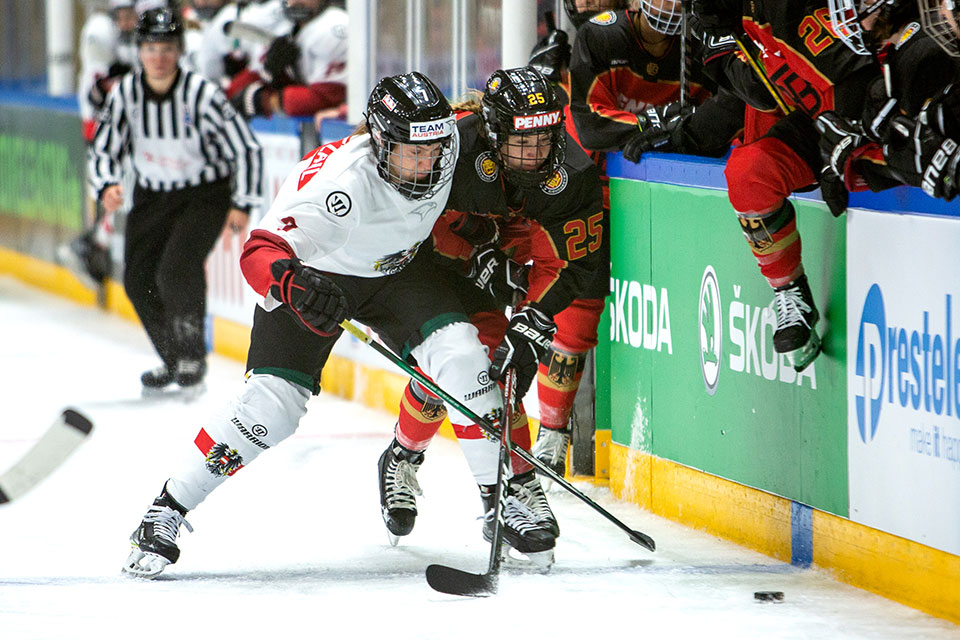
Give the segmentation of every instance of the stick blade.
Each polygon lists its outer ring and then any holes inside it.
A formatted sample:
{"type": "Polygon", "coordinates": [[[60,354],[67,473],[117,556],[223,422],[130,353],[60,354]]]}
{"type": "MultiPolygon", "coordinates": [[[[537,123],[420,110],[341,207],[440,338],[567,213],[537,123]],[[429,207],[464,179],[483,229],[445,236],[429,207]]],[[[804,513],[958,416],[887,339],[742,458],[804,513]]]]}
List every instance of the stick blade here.
{"type": "Polygon", "coordinates": [[[630,535],[630,539],[634,542],[646,548],[652,552],[656,550],[656,544],[653,538],[646,534],[634,529],[630,535]]]}
{"type": "Polygon", "coordinates": [[[481,597],[490,596],[496,594],[498,586],[498,573],[478,574],[466,572],[445,565],[430,564],[426,570],[426,578],[429,585],[436,591],[453,595],[481,597]]]}

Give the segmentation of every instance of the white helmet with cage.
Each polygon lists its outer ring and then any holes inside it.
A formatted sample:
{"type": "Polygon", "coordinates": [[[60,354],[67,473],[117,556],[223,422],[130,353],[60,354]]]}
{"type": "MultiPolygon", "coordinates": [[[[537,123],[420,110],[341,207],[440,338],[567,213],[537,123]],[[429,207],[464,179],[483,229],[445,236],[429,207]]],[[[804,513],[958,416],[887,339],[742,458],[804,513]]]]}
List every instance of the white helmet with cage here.
{"type": "Polygon", "coordinates": [[[950,55],[954,57],[960,57],[960,17],[960,3],[956,0],[919,0],[921,20],[924,30],[950,55]]]}
{"type": "Polygon", "coordinates": [[[648,24],[656,31],[666,35],[675,35],[681,32],[683,16],[681,0],[639,0],[639,7],[648,24]]]}

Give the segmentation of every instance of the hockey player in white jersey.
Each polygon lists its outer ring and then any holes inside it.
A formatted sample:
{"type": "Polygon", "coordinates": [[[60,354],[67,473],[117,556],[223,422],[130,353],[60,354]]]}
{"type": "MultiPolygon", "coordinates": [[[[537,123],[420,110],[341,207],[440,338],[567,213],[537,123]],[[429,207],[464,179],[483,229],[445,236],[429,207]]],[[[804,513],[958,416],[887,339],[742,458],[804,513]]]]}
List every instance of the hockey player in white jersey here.
{"type": "MultiPolygon", "coordinates": [[[[436,85],[418,72],[381,79],[368,100],[367,131],[321,147],[302,160],[283,184],[269,212],[246,241],[240,266],[249,284],[264,298],[255,310],[245,388],[238,398],[198,433],[194,443],[199,450],[192,466],[170,478],[131,537],[133,547],[123,570],[137,576],[154,577],[179,558],[177,539],[185,515],[237,470],[294,433],[312,395],[319,393],[322,368],[341,331],[339,323],[348,316],[369,325],[391,349],[409,360],[479,415],[498,421],[503,406],[498,387],[487,379],[488,358],[448,281],[432,261],[430,246],[431,229],[445,207],[460,140],[451,108],[436,85]]],[[[487,440],[486,455],[471,457],[479,483],[495,483],[499,444],[487,440]]],[[[470,425],[468,418],[450,410],[452,421],[470,425]]],[[[415,484],[414,468],[406,477],[415,484]]]]}
{"type": "Polygon", "coordinates": [[[294,116],[309,116],[321,110],[339,106],[345,99],[347,72],[347,14],[340,2],[328,0],[272,0],[262,5],[250,8],[243,18],[277,36],[260,55],[255,51],[250,56],[250,67],[235,77],[228,92],[238,110],[247,117],[269,116],[278,111],[294,116]]]}

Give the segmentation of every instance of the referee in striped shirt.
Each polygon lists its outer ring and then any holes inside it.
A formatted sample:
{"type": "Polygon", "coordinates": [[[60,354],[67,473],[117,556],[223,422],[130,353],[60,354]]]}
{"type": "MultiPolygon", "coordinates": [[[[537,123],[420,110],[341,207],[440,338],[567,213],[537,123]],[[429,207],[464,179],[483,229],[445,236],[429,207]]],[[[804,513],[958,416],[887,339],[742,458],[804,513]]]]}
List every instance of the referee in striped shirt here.
{"type": "Polygon", "coordinates": [[[261,149],[249,128],[216,85],[178,65],[184,46],[184,27],[177,13],[162,7],[145,12],[140,18],[135,32],[142,70],[127,75],[111,90],[90,151],[90,179],[109,216],[122,204],[121,168],[124,157],[130,156],[136,177],[132,206],[126,224],[124,288],[163,364],[140,377],[145,390],[161,389],[175,382],[183,388],[198,388],[206,372],[204,325],[206,286],[204,262],[225,225],[235,231],[245,230],[251,206],[258,204],[262,193],[261,149]]]}

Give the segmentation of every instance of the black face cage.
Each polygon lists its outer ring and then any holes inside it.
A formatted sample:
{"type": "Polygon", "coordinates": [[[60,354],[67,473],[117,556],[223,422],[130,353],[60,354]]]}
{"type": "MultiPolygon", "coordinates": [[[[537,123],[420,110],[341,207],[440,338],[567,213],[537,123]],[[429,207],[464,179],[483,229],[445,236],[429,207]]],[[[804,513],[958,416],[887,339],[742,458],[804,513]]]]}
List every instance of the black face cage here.
{"type": "Polygon", "coordinates": [[[509,182],[522,187],[536,187],[554,175],[565,159],[566,139],[563,114],[555,125],[524,131],[517,131],[512,128],[513,115],[490,104],[484,104],[482,109],[485,132],[494,150],[500,170],[509,182]],[[511,160],[520,165],[524,158],[531,156],[526,151],[538,145],[544,134],[549,134],[550,151],[536,169],[522,169],[510,165],[507,160],[511,160]],[[515,139],[519,138],[520,144],[507,145],[507,139],[511,136],[515,139]]]}
{"type": "Polygon", "coordinates": [[[395,140],[368,120],[373,150],[377,163],[378,174],[384,180],[393,186],[401,195],[410,200],[423,200],[433,196],[452,180],[454,168],[458,154],[457,137],[450,136],[424,143],[412,143],[395,140]],[[423,174],[412,171],[412,167],[419,166],[424,157],[427,153],[431,159],[429,170],[423,174]],[[406,151],[407,173],[414,173],[413,178],[404,176],[403,155],[406,151]]]}

